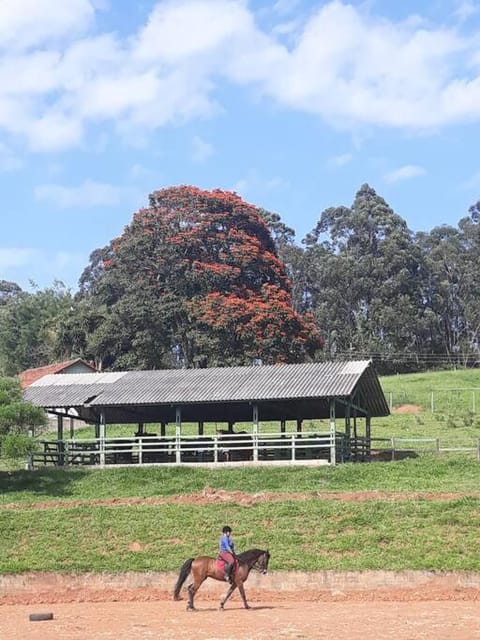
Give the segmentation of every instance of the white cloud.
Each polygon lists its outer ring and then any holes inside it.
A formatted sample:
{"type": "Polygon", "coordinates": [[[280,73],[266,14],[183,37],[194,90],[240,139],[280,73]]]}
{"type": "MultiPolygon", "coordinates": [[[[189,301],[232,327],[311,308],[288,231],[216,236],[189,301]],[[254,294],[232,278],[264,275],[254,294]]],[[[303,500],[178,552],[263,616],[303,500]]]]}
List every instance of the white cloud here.
{"type": "Polygon", "coordinates": [[[66,187],[62,185],[54,184],[48,184],[40,185],[35,188],[34,194],[37,201],[41,201],[49,203],[60,209],[77,208],[107,207],[116,205],[125,201],[125,197],[129,195],[129,190],[114,185],[87,180],[81,185],[74,187],[66,187]]]}
{"type": "Polygon", "coordinates": [[[260,175],[256,169],[250,168],[245,176],[237,180],[231,189],[243,197],[253,197],[254,193],[257,198],[272,191],[276,191],[289,185],[289,182],[279,176],[274,176],[270,178],[266,178],[260,175]]]}
{"type": "Polygon", "coordinates": [[[347,153],[343,154],[337,155],[329,159],[328,162],[329,166],[334,167],[340,167],[344,166],[348,164],[352,161],[353,157],[354,156],[350,153],[347,153]]]}
{"type": "Polygon", "coordinates": [[[454,14],[459,21],[460,22],[464,22],[466,21],[475,15],[480,11],[479,5],[477,3],[470,0],[460,0],[454,14]]]}
{"type": "Polygon", "coordinates": [[[140,163],[136,163],[130,167],[129,176],[134,180],[148,178],[150,179],[155,176],[155,172],[150,168],[146,167],[140,163]]]}
{"type": "Polygon", "coordinates": [[[284,15],[292,13],[297,10],[300,0],[277,0],[273,6],[273,10],[280,15],[284,15]]]}
{"type": "Polygon", "coordinates": [[[89,24],[93,18],[94,12],[91,3],[87,0],[68,0],[68,2],[60,2],[56,0],[1,0],[0,5],[0,48],[17,49],[24,49],[36,45],[42,44],[50,40],[82,32],[89,24]]]}
{"type": "Polygon", "coordinates": [[[253,29],[252,15],[245,9],[242,2],[234,0],[167,1],[157,5],[150,16],[147,24],[139,34],[135,50],[136,57],[144,60],[159,61],[170,64],[188,61],[192,62],[200,56],[212,57],[212,54],[227,45],[243,31],[248,32],[253,29]]]}
{"type": "MultiPolygon", "coordinates": [[[[417,15],[399,22],[375,14],[362,3],[357,6],[341,0],[331,0],[321,4],[300,23],[292,22],[287,29],[295,29],[287,47],[275,25],[262,30],[244,0],[168,0],[156,3],[146,23],[126,36],[95,32],[95,11],[105,3],[86,0],[1,0],[0,5],[0,44],[7,52],[0,60],[0,129],[22,139],[32,150],[50,152],[81,146],[91,125],[102,125],[104,133],[108,126],[133,144],[145,139],[152,129],[218,113],[221,108],[218,98],[223,81],[254,89],[262,96],[290,109],[312,113],[337,126],[356,131],[363,126],[385,126],[414,130],[430,130],[454,123],[480,120],[480,76],[476,65],[478,34],[462,35],[461,24],[449,28],[432,26],[417,15]]],[[[469,17],[477,7],[473,2],[465,1],[457,5],[457,16],[469,17]]],[[[279,0],[275,11],[288,12],[295,4],[295,0],[279,0]]]]}
{"type": "Polygon", "coordinates": [[[0,279],[3,279],[2,272],[8,272],[10,269],[20,267],[28,264],[34,261],[35,256],[37,255],[37,251],[33,249],[9,248],[4,248],[0,247],[0,279]]]}
{"type": "Polygon", "coordinates": [[[213,155],[215,151],[213,145],[204,140],[200,136],[195,136],[192,140],[192,158],[194,162],[201,163],[205,162],[209,158],[213,155]]]}
{"type": "Polygon", "coordinates": [[[468,190],[474,190],[478,191],[480,187],[480,171],[478,171],[475,173],[461,185],[463,189],[468,190]]]}
{"type": "Polygon", "coordinates": [[[406,165],[399,168],[388,173],[384,176],[384,180],[390,183],[394,183],[405,180],[421,176],[426,174],[426,170],[422,167],[415,165],[406,165]]]}
{"type": "Polygon", "coordinates": [[[20,158],[10,149],[4,144],[0,142],[0,172],[7,172],[14,171],[21,168],[23,164],[20,158]]]}
{"type": "Polygon", "coordinates": [[[25,290],[30,289],[32,282],[41,287],[49,286],[56,280],[64,282],[68,287],[76,288],[79,273],[88,263],[88,255],[83,253],[63,251],[49,251],[32,248],[10,248],[0,247],[0,279],[10,280],[16,282],[25,290]]]}

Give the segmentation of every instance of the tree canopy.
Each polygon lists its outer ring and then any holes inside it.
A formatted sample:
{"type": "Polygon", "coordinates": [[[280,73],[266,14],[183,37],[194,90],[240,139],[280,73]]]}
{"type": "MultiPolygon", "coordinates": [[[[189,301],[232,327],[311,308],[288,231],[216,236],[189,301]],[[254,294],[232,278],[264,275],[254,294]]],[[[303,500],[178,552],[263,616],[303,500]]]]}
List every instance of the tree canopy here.
{"type": "Polygon", "coordinates": [[[311,318],[300,315],[293,310],[291,282],[280,259],[272,236],[258,208],[245,202],[235,193],[218,190],[203,191],[195,187],[180,186],[154,192],[150,196],[149,206],[137,212],[120,237],[112,241],[109,246],[92,254],[91,263],[82,276],[82,299],[94,299],[96,308],[104,310],[104,320],[90,337],[90,344],[95,344],[108,366],[119,368],[175,366],[203,366],[249,364],[258,359],[265,363],[301,361],[314,354],[321,345],[320,336],[311,318]]]}
{"type": "Polygon", "coordinates": [[[380,373],[411,371],[444,364],[476,366],[480,363],[480,286],[477,274],[480,261],[480,202],[473,204],[457,226],[440,225],[429,231],[413,233],[402,218],[369,184],[361,185],[350,206],[342,205],[326,208],[300,245],[295,243],[295,233],[277,214],[244,202],[237,194],[217,190],[205,192],[195,187],[173,187],[152,193],[147,207],[138,211],[120,236],[93,252],[79,282],[79,289],[74,298],[59,282],[43,291],[24,292],[16,283],[0,280],[0,374],[14,374],[23,369],[79,356],[113,369],[249,364],[253,362],[296,362],[308,359],[373,358],[380,373]]]}

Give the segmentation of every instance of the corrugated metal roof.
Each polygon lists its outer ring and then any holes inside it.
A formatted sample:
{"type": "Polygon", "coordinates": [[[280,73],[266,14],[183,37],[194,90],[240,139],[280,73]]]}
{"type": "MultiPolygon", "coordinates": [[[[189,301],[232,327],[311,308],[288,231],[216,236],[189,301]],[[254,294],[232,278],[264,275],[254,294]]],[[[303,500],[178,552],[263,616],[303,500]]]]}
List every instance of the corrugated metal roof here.
{"type": "Polygon", "coordinates": [[[133,371],[112,373],[58,374],[47,376],[31,385],[25,392],[25,399],[39,406],[48,407],[67,407],[85,405],[91,408],[157,405],[222,403],[302,400],[335,397],[350,397],[359,386],[365,398],[366,407],[372,415],[387,415],[389,411],[377,377],[369,361],[350,361],[281,365],[175,370],[133,371]]]}

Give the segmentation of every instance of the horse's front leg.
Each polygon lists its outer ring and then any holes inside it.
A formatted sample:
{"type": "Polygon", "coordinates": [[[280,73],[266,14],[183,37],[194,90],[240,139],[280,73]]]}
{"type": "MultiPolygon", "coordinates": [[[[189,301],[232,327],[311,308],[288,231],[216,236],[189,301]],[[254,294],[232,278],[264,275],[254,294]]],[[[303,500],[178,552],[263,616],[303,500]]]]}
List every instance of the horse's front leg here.
{"type": "Polygon", "coordinates": [[[224,598],[221,600],[220,605],[220,610],[224,610],[224,606],[226,602],[230,597],[236,588],[237,586],[234,582],[229,588],[229,589],[224,598]]]}
{"type": "Polygon", "coordinates": [[[243,582],[239,582],[238,587],[240,593],[242,598],[245,609],[251,609],[251,608],[246,599],[245,591],[244,587],[243,582]]]}

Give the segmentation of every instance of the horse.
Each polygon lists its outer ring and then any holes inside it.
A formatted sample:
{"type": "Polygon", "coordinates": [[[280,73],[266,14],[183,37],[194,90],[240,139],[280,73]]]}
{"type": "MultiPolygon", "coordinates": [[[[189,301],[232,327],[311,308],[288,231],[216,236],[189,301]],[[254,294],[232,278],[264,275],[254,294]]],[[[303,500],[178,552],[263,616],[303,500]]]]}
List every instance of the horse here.
{"type": "MultiPolygon", "coordinates": [[[[194,596],[203,582],[209,577],[216,580],[225,581],[224,568],[219,563],[217,558],[205,556],[187,559],[181,567],[179,575],[174,591],[174,600],[181,600],[180,591],[190,572],[194,581],[188,587],[188,598],[187,611],[195,610],[194,603],[194,596]]],[[[220,610],[223,610],[226,603],[237,587],[241,595],[245,609],[251,609],[246,599],[244,587],[244,583],[247,579],[251,570],[255,569],[263,574],[267,573],[270,554],[268,550],[252,549],[236,555],[237,561],[235,571],[228,591],[220,603],[220,610]]]]}

